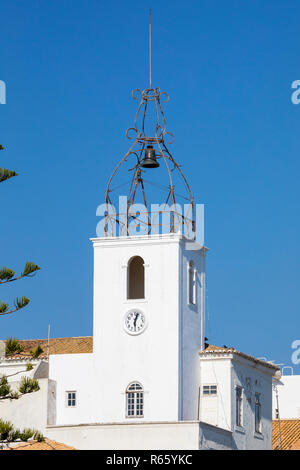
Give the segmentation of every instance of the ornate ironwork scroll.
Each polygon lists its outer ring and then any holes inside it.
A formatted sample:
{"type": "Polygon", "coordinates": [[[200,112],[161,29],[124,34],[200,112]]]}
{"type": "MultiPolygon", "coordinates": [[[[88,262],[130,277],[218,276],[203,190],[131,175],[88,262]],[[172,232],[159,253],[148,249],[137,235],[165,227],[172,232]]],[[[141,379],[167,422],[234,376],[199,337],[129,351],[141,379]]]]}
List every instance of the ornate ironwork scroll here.
{"type": "Polygon", "coordinates": [[[142,227],[147,234],[162,233],[161,229],[172,233],[180,231],[186,234],[189,239],[195,239],[195,212],[193,196],[187,181],[181,169],[167,148],[166,140],[169,139],[168,146],[174,142],[174,135],[167,131],[162,104],[169,101],[169,96],[158,88],[150,88],[142,91],[138,89],[133,90],[132,97],[140,101],[134,122],[134,126],[126,130],[126,137],[133,142],[128,151],[117,165],[110,178],[106,189],[105,200],[105,222],[104,231],[106,236],[130,236],[137,226],[142,227]],[[154,185],[158,182],[154,178],[157,170],[143,170],[142,163],[145,149],[147,145],[154,146],[157,158],[166,170],[167,178],[167,195],[160,201],[160,210],[156,213],[150,210],[150,202],[147,198],[147,192],[145,188],[145,183],[154,185]],[[128,185],[127,204],[124,213],[116,212],[112,197],[113,190],[119,188],[113,188],[113,183],[116,179],[116,175],[120,172],[125,163],[130,164],[130,180],[128,185]],[[182,196],[186,202],[187,212],[183,213],[177,209],[176,199],[178,196],[175,191],[173,180],[176,174],[181,180],[186,194],[182,196]],[[168,211],[171,205],[171,214],[169,227],[163,227],[160,214],[168,211]],[[134,206],[137,202],[137,193],[145,209],[137,213],[134,206]],[[151,132],[146,132],[148,115],[150,106],[152,106],[152,116],[150,120],[151,132]],[[150,182],[148,176],[152,177],[150,182]]]}

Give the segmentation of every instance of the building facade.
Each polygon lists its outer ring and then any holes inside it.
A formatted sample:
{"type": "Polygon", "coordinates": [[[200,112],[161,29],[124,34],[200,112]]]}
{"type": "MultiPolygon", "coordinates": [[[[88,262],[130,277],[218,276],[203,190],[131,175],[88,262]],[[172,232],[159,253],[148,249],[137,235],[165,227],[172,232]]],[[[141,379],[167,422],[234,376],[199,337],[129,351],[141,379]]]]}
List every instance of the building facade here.
{"type": "Polygon", "coordinates": [[[146,237],[93,239],[94,255],[94,338],[67,338],[43,343],[43,349],[50,353],[34,361],[25,354],[1,358],[0,374],[9,376],[9,380],[15,387],[20,377],[27,375],[39,379],[41,386],[38,392],[2,404],[2,417],[11,420],[17,427],[35,426],[49,438],[80,449],[271,449],[272,419],[272,376],[276,370],[275,366],[229,348],[205,347],[204,337],[205,248],[179,234],[146,237]],[[29,361],[35,366],[31,372],[24,372],[29,361]]]}

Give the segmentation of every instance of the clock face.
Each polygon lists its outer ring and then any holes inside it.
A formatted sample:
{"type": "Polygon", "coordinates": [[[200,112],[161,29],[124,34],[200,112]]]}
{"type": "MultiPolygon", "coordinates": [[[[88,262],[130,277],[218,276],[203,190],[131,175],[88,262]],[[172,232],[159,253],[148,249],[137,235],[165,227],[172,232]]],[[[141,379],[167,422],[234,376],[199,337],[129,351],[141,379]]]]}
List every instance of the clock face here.
{"type": "Polygon", "coordinates": [[[124,327],[126,332],[130,334],[135,335],[142,333],[146,327],[146,319],[145,314],[141,311],[137,309],[133,309],[126,313],[124,320],[124,327]]]}

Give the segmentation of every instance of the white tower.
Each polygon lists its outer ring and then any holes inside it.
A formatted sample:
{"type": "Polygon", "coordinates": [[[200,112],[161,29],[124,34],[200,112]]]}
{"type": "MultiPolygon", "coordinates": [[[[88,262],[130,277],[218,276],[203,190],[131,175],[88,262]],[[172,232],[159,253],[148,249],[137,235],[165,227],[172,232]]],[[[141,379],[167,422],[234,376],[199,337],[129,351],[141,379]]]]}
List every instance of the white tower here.
{"type": "Polygon", "coordinates": [[[103,422],[198,420],[199,366],[198,352],[204,348],[205,255],[207,250],[195,240],[194,204],[191,192],[179,166],[171,155],[165,144],[166,124],[161,105],[161,96],[166,94],[157,89],[142,90],[139,111],[143,109],[141,129],[137,128],[138,113],[135,120],[136,140],[115,170],[109,182],[106,193],[106,208],[103,237],[92,239],[94,250],[94,355],[102,385],[99,391],[103,422]],[[152,169],[160,167],[160,160],[168,175],[167,198],[157,212],[170,215],[167,224],[146,205],[148,177],[160,173],[152,169]],[[113,207],[111,183],[118,170],[128,162],[131,167],[132,174],[127,193],[128,202],[123,215],[113,207]],[[160,113],[154,128],[154,137],[147,137],[145,131],[146,111],[152,103],[160,113]],[[175,200],[174,175],[178,177],[187,195],[188,207],[183,211],[175,200]],[[136,203],[140,193],[140,204],[136,203]]]}
{"type": "Polygon", "coordinates": [[[103,421],[122,421],[128,418],[151,421],[194,420],[198,418],[199,364],[198,353],[204,346],[205,249],[194,242],[186,241],[181,234],[167,234],[165,235],[139,236],[132,238],[101,238],[93,239],[94,251],[94,352],[102,383],[100,394],[103,412],[103,421]],[[141,388],[141,395],[136,397],[136,390],[129,397],[131,384],[139,384],[141,388]],[[134,402],[141,397],[144,403],[132,403],[134,410],[128,409],[131,396],[134,402]]]}

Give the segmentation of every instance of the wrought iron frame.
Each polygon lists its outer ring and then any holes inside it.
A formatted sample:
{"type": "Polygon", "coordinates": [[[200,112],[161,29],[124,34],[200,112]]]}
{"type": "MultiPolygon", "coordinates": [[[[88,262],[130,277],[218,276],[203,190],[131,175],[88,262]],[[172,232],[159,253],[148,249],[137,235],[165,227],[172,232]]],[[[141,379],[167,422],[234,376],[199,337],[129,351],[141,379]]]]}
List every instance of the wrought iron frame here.
{"type": "Polygon", "coordinates": [[[119,225],[119,235],[130,236],[130,224],[137,225],[146,225],[149,235],[154,227],[163,225],[159,221],[159,213],[154,214],[149,212],[141,166],[145,148],[148,144],[154,146],[157,153],[157,158],[164,162],[167,172],[169,181],[167,198],[164,203],[164,208],[169,203],[176,208],[176,197],[171,173],[177,170],[184,183],[187,193],[186,199],[189,203],[190,209],[186,215],[173,210],[170,225],[170,233],[175,232],[175,229],[183,225],[188,238],[195,239],[195,212],[194,201],[192,193],[188,183],[180,167],[169,151],[165,142],[165,137],[168,136],[171,138],[169,145],[174,142],[174,135],[166,130],[166,121],[161,103],[167,103],[169,100],[169,96],[158,88],[149,88],[142,91],[136,88],[132,92],[133,99],[140,100],[139,106],[135,116],[134,127],[128,128],[126,132],[126,137],[134,142],[114,170],[107,185],[105,197],[105,221],[104,228],[105,236],[115,236],[114,229],[115,222],[119,225]],[[136,157],[136,163],[131,169],[133,173],[131,180],[127,203],[126,214],[122,214],[110,211],[113,206],[110,195],[111,191],[111,184],[117,172],[123,163],[131,156],[136,157]],[[147,109],[149,102],[154,102],[156,121],[154,136],[146,136],[145,125],[147,109]],[[140,186],[146,211],[138,216],[132,212],[132,209],[139,185],[140,186]],[[141,125],[139,130],[138,123],[138,117],[141,117],[141,125]],[[169,165],[173,165],[172,170],[169,165]],[[133,131],[134,136],[130,135],[133,131]]]}

